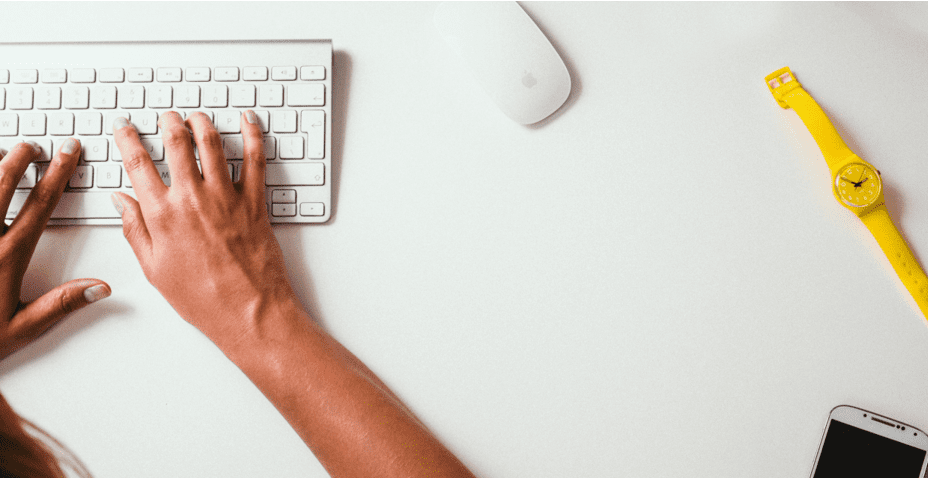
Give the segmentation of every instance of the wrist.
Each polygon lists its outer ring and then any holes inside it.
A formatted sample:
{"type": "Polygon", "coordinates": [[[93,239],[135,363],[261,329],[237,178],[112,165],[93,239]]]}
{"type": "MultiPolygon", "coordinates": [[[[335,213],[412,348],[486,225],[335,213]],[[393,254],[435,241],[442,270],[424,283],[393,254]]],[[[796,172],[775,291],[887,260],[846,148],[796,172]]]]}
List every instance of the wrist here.
{"type": "Polygon", "coordinates": [[[251,301],[232,318],[222,321],[222,328],[205,333],[232,362],[242,368],[256,361],[264,362],[277,349],[292,346],[297,337],[318,329],[295,297],[277,298],[261,297],[251,301]]]}

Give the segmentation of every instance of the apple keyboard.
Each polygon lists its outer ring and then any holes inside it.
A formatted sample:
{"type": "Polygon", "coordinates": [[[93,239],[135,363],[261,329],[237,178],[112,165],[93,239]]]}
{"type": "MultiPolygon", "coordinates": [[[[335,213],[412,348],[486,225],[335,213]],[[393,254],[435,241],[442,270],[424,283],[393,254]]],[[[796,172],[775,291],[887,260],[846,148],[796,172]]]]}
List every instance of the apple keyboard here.
{"type": "Polygon", "coordinates": [[[68,43],[0,43],[0,150],[7,151],[19,142],[32,141],[42,147],[42,156],[30,166],[19,183],[5,219],[13,220],[59,147],[70,137],[81,140],[82,151],[80,161],[48,223],[55,225],[93,225],[122,224],[109,196],[117,190],[135,197],[113,136],[112,124],[116,117],[126,117],[136,128],[166,186],[172,182],[158,125],[159,116],[173,110],[185,118],[198,110],[210,117],[220,134],[231,177],[237,181],[244,151],[239,119],[246,109],[254,110],[263,128],[266,159],[266,202],[271,223],[323,223],[329,219],[332,206],[331,186],[332,46],[329,40],[273,40],[263,41],[82,42],[68,43]]]}

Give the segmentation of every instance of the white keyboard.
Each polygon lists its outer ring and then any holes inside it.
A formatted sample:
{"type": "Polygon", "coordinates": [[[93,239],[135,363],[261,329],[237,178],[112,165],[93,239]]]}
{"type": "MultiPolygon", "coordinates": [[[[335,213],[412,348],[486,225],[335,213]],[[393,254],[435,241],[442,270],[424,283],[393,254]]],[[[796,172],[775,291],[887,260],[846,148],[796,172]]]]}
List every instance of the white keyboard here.
{"type": "Polygon", "coordinates": [[[29,166],[17,189],[6,217],[8,223],[16,216],[34,184],[41,178],[52,155],[69,136],[81,140],[83,154],[49,224],[73,225],[122,224],[109,197],[114,190],[134,196],[112,133],[114,118],[124,116],[135,125],[165,183],[170,186],[170,174],[157,122],[160,115],[172,110],[185,117],[198,110],[210,116],[221,135],[231,177],[236,181],[240,172],[243,149],[239,117],[247,108],[255,111],[265,131],[267,206],[271,223],[320,223],[329,220],[331,209],[332,46],[330,41],[291,40],[281,41],[29,43],[0,43],[0,149],[7,150],[21,141],[36,141],[44,151],[41,159],[29,166]]]}

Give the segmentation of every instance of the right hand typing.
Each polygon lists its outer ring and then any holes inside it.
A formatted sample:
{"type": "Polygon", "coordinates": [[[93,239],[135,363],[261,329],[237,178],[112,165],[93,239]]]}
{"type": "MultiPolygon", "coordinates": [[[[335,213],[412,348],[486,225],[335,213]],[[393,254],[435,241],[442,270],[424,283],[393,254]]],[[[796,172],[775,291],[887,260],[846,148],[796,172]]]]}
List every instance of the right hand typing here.
{"type": "Polygon", "coordinates": [[[138,201],[123,193],[115,193],[113,200],[123,219],[123,231],[147,278],[183,318],[199,329],[222,348],[227,344],[239,342],[260,327],[260,319],[276,308],[298,302],[289,283],[282,253],[270,227],[265,202],[265,161],[261,128],[246,119],[255,117],[250,110],[241,116],[241,128],[244,144],[244,158],[239,181],[233,183],[229,175],[220,137],[209,118],[201,113],[193,113],[186,122],[174,111],[162,115],[159,121],[171,178],[171,187],[165,186],[133,127],[118,118],[114,126],[115,138],[138,201]],[[196,142],[202,165],[202,177],[195,161],[190,130],[196,142]]]}

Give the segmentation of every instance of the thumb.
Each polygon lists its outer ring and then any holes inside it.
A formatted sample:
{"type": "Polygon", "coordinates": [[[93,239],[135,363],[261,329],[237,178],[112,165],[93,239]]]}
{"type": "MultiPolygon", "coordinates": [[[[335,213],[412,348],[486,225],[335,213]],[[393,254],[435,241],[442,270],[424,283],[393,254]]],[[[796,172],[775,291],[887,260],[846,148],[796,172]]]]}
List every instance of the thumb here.
{"type": "Polygon", "coordinates": [[[42,334],[70,313],[87,305],[107,297],[111,294],[111,289],[105,282],[95,279],[75,279],[53,289],[30,303],[25,303],[12,319],[9,326],[11,334],[24,344],[30,342],[42,334]]]}
{"type": "Polygon", "coordinates": [[[120,192],[114,192],[111,196],[114,206],[122,218],[123,224],[123,234],[143,268],[145,267],[151,246],[151,238],[143,217],[139,203],[132,197],[120,192]]]}

